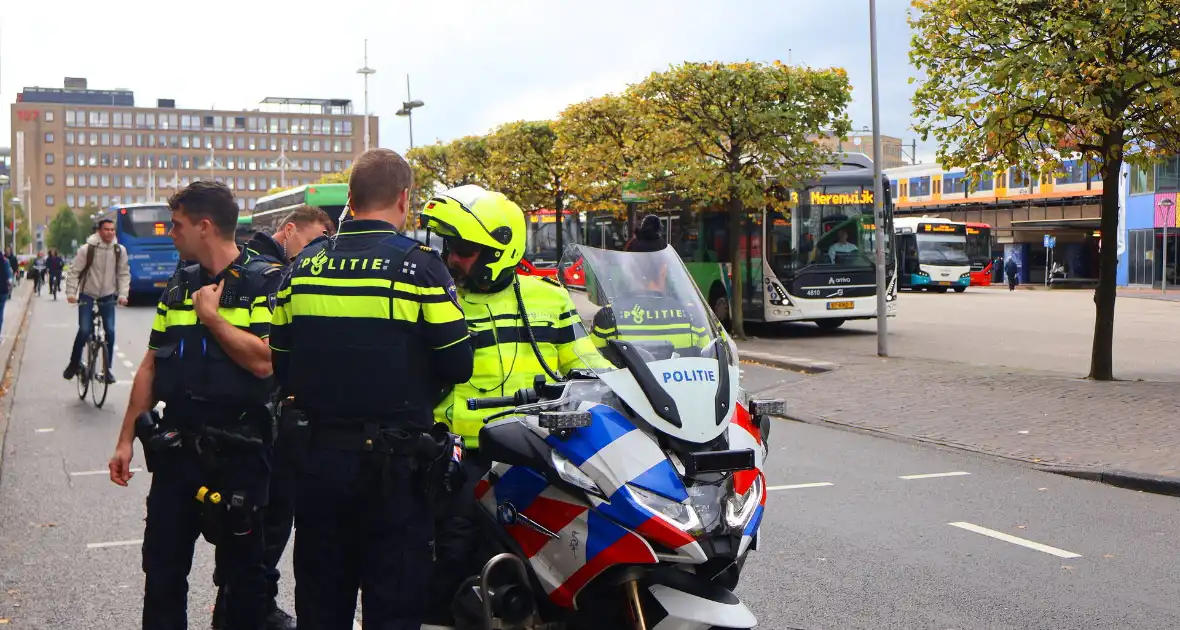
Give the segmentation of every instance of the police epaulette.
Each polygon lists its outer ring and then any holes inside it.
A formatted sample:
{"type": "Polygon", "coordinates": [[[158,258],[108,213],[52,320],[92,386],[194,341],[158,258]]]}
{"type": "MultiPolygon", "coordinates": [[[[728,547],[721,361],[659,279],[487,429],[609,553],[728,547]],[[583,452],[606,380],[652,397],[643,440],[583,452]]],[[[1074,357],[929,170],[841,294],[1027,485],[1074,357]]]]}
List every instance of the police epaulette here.
{"type": "Polygon", "coordinates": [[[419,244],[418,247],[421,250],[427,252],[432,252],[435,250],[429,246],[421,244],[419,244]]]}
{"type": "Polygon", "coordinates": [[[561,283],[553,276],[539,276],[542,280],[551,284],[555,286],[562,287],[561,283]]]}

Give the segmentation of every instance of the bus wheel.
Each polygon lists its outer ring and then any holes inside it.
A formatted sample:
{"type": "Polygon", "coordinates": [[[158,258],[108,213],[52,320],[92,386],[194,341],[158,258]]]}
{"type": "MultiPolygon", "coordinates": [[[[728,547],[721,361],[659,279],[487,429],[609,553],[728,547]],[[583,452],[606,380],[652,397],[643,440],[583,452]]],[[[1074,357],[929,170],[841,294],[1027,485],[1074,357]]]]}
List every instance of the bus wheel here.
{"type": "Polygon", "coordinates": [[[725,290],[719,283],[715,283],[710,290],[709,302],[714,313],[717,318],[722,325],[728,328],[730,324],[730,308],[728,296],[725,290]]]}
{"type": "Polygon", "coordinates": [[[838,328],[844,324],[846,320],[841,318],[826,318],[815,320],[816,325],[820,328],[826,330],[833,330],[838,328]]]}
{"type": "Polygon", "coordinates": [[[965,292],[966,288],[967,287],[954,287],[954,291],[957,293],[961,293],[965,292]]]}

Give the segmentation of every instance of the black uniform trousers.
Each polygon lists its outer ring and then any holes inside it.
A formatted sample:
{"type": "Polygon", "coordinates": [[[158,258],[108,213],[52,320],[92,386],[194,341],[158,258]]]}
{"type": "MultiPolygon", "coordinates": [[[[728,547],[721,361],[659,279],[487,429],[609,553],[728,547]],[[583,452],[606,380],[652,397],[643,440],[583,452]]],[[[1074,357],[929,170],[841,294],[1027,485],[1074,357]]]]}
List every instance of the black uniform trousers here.
{"type": "Polygon", "coordinates": [[[297,484],[294,556],[296,615],[301,630],[352,630],[358,589],[362,592],[363,623],[366,630],[419,630],[429,595],[433,525],[430,503],[413,456],[333,449],[318,444],[314,435],[297,484]]]}
{"type": "MultiPolygon", "coordinates": [[[[187,447],[172,452],[153,454],[153,478],[147,501],[147,514],[143,548],[143,565],[146,581],[142,622],[144,630],[188,630],[188,582],[196,540],[202,533],[203,505],[194,498],[202,485],[218,489],[228,498],[233,489],[244,490],[253,501],[265,503],[269,463],[264,453],[237,453],[225,456],[222,472],[215,481],[194,449],[187,447]]],[[[222,571],[226,592],[224,629],[229,630],[258,630],[263,627],[266,614],[266,583],[263,566],[264,540],[260,511],[251,516],[251,525],[248,535],[235,535],[227,530],[216,550],[216,562],[222,571]]]]}
{"type": "Polygon", "coordinates": [[[463,463],[466,479],[463,488],[450,496],[436,507],[435,568],[430,590],[430,607],[427,622],[446,626],[451,623],[451,604],[462,582],[472,575],[478,575],[487,559],[478,553],[483,547],[485,533],[480,528],[475,511],[480,509],[474,495],[478,483],[490,468],[491,463],[482,458],[478,449],[466,452],[463,463]]]}
{"type": "MultiPolygon", "coordinates": [[[[297,473],[287,459],[276,455],[272,461],[273,469],[271,473],[268,504],[263,511],[263,528],[265,541],[264,562],[265,574],[267,582],[268,612],[276,607],[276,600],[279,590],[280,573],[278,565],[289,541],[293,529],[296,479],[297,473]]],[[[220,607],[224,597],[224,582],[221,577],[221,571],[219,566],[215,568],[214,582],[218,587],[217,601],[220,607]]]]}

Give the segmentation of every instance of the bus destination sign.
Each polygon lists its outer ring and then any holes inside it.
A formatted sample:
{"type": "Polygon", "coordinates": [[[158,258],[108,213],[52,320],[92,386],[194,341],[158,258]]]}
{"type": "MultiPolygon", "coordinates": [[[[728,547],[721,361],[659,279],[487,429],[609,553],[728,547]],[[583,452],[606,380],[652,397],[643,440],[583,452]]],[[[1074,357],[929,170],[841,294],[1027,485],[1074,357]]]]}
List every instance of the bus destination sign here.
{"type": "Polygon", "coordinates": [[[962,235],[966,235],[966,226],[961,224],[939,224],[924,223],[920,225],[920,233],[940,233],[962,235]]]}
{"type": "Polygon", "coordinates": [[[868,190],[863,190],[855,192],[826,194],[818,191],[811,191],[809,197],[810,204],[814,206],[821,205],[867,205],[873,203],[873,192],[868,190]]]}

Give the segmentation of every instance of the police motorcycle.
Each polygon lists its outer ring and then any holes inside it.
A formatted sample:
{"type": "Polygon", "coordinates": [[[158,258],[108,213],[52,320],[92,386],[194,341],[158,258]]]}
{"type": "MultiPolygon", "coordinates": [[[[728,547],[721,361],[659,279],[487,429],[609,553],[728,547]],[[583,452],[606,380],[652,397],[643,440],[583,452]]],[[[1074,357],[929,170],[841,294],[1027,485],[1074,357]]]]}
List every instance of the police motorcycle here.
{"type": "Polygon", "coordinates": [[[539,376],[534,386],[509,397],[468,400],[469,409],[514,407],[488,418],[480,434],[481,452],[493,465],[474,490],[488,547],[482,572],[466,580],[451,605],[458,628],[697,630],[755,628],[757,619],[733,592],[748,553],[756,548],[766,497],[766,481],[762,471],[772,413],[781,413],[782,401],[751,400],[740,387],[736,350],[672,248],[652,253],[627,253],[571,245],[560,267],[582,266],[586,293],[574,293],[583,321],[609,310],[619,324],[609,339],[580,338],[576,346],[587,367],[553,383],[539,376]],[[661,316],[672,314],[689,336],[661,336],[661,316]],[[642,279],[655,276],[660,283],[657,304],[642,279]],[[624,322],[646,321],[649,325],[624,326],[624,322]]]}

